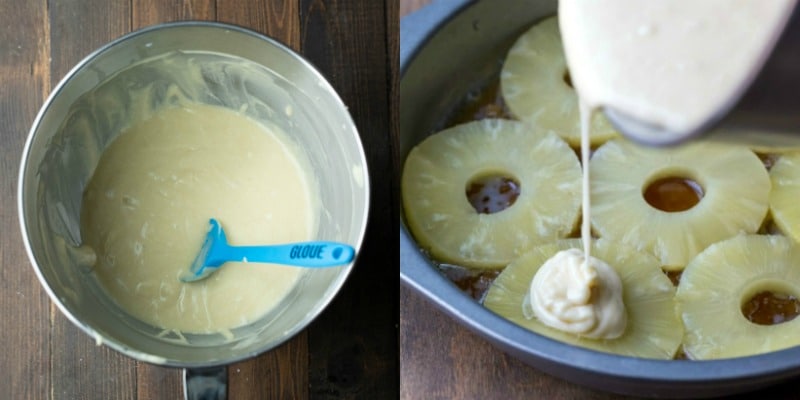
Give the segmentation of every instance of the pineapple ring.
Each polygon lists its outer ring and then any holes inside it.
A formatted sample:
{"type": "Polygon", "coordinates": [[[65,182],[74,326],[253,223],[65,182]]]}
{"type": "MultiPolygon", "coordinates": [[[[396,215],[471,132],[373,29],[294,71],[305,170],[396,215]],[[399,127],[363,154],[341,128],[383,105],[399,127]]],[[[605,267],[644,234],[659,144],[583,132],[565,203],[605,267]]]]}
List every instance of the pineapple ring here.
{"type": "Polygon", "coordinates": [[[747,147],[718,143],[691,143],[680,147],[659,149],[645,148],[623,140],[612,140],[600,147],[591,158],[591,211],[592,225],[599,236],[629,244],[640,250],[652,252],[667,270],[680,270],[696,255],[708,246],[741,233],[756,233],[767,214],[770,185],[769,175],[759,158],[747,147]],[[668,177],[688,178],[700,184],[704,190],[704,197],[690,209],[678,212],[665,212],[648,204],[642,193],[654,181],[668,177]]]}
{"type": "Polygon", "coordinates": [[[579,216],[581,185],[581,167],[573,150],[558,136],[516,121],[497,119],[488,119],[455,126],[432,135],[412,149],[406,160],[402,177],[402,197],[407,223],[419,245],[439,261],[477,268],[501,268],[533,246],[567,236],[573,229],[579,216]],[[513,205],[497,213],[479,214],[466,198],[466,187],[472,179],[491,174],[512,175],[520,185],[520,193],[513,205]]]}
{"type": "Polygon", "coordinates": [[[774,223],[779,228],[781,232],[792,237],[795,241],[800,242],[800,208],[797,207],[797,199],[800,198],[800,152],[781,155],[773,166],[770,171],[770,176],[772,184],[772,191],[770,195],[770,208],[774,223]]]}
{"type": "Polygon", "coordinates": [[[771,290],[778,291],[800,297],[800,247],[790,239],[779,235],[741,235],[712,245],[693,259],[683,272],[676,294],[677,309],[685,325],[684,350],[692,359],[710,359],[727,358],[758,354],[782,349],[800,344],[800,318],[774,325],[760,325],[750,322],[742,313],[741,305],[758,292],[771,290]]]}
{"type": "MultiPolygon", "coordinates": [[[[568,74],[557,17],[553,16],[542,20],[520,36],[507,53],[500,77],[502,95],[511,113],[517,119],[535,124],[558,134],[574,147],[580,146],[580,128],[578,100],[576,92],[566,80],[568,74]]],[[[599,145],[611,138],[619,136],[602,113],[594,113],[590,129],[590,140],[593,145],[599,145]]]]}
{"type": "Polygon", "coordinates": [[[592,256],[605,261],[620,275],[623,287],[623,298],[628,318],[625,332],[619,338],[607,340],[584,338],[546,326],[535,318],[526,319],[522,305],[534,276],[543,263],[559,251],[572,248],[582,249],[582,240],[571,239],[535,248],[510,264],[493,282],[484,299],[484,305],[496,313],[525,328],[548,337],[571,344],[609,353],[645,358],[673,359],[683,339],[682,325],[675,312],[675,288],[669,279],[661,270],[658,260],[650,254],[636,251],[629,247],[603,239],[594,240],[592,244],[592,256]]]}

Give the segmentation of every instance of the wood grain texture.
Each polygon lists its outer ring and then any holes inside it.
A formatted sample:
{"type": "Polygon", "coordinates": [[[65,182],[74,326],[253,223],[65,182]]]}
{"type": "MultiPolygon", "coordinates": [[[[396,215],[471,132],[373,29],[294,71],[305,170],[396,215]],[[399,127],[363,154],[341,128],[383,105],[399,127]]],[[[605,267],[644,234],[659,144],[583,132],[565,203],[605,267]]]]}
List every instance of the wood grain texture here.
{"type": "Polygon", "coordinates": [[[50,51],[46,3],[42,1],[0,3],[0,26],[18,26],[18,29],[0,29],[0,134],[3,140],[0,149],[0,240],[0,283],[0,319],[1,323],[0,348],[3,352],[0,361],[0,397],[19,399],[39,399],[49,395],[52,387],[49,380],[50,347],[44,344],[48,342],[50,326],[50,302],[39,284],[25,254],[19,229],[16,205],[16,184],[21,151],[29,127],[50,87],[49,69],[41,67],[46,64],[50,51]]]}
{"type": "Polygon", "coordinates": [[[0,399],[182,399],[181,370],[140,363],[96,343],[66,319],[50,301],[35,276],[22,245],[16,211],[16,183],[22,146],[36,113],[50,91],[77,62],[102,45],[133,30],[163,22],[182,20],[215,20],[236,24],[272,37],[298,51],[317,64],[342,95],[357,122],[369,159],[374,201],[387,202],[370,214],[371,250],[361,254],[350,279],[329,309],[311,326],[281,346],[252,359],[228,366],[230,399],[286,399],[329,398],[332,391],[338,393],[335,398],[395,398],[399,390],[397,311],[398,292],[396,268],[385,268],[397,263],[388,228],[398,217],[391,200],[390,142],[396,69],[386,65],[398,45],[396,1],[316,2],[293,0],[132,0],[121,2],[98,0],[25,1],[0,0],[0,113],[0,229],[0,309],[4,334],[0,340],[4,354],[0,359],[0,399]]]}
{"type": "Polygon", "coordinates": [[[189,20],[217,20],[217,2],[214,0],[167,1],[159,0],[131,0],[131,29],[135,30],[155,24],[174,21],[189,20]]]}
{"type": "Polygon", "coordinates": [[[411,12],[415,11],[424,6],[430,3],[433,0],[400,0],[399,11],[401,17],[411,12]]]}
{"type": "Polygon", "coordinates": [[[337,1],[301,0],[302,52],[330,81],[348,107],[357,126],[367,157],[370,179],[370,210],[366,235],[358,261],[350,278],[329,309],[312,324],[309,335],[311,397],[316,399],[353,398],[376,399],[395,398],[399,390],[397,356],[397,314],[395,306],[388,308],[381,304],[397,305],[398,291],[397,256],[395,231],[389,229],[399,217],[396,199],[392,194],[391,177],[392,166],[389,117],[390,107],[395,106],[395,87],[390,85],[392,69],[387,66],[388,52],[396,47],[396,26],[390,33],[382,22],[396,13],[396,3],[367,0],[337,1]],[[318,329],[324,325],[331,329],[318,329]]]}
{"type": "MultiPolygon", "coordinates": [[[[136,376],[135,389],[135,399],[142,400],[179,399],[183,397],[182,384],[182,374],[180,370],[173,368],[162,367],[141,362],[136,362],[133,368],[136,376]]],[[[127,363],[125,368],[131,368],[127,363]]]]}
{"type": "Polygon", "coordinates": [[[237,399],[251,400],[260,399],[307,399],[309,390],[308,381],[308,367],[307,329],[284,344],[257,357],[246,361],[234,364],[228,367],[228,386],[229,394],[237,399]]]}
{"type": "Polygon", "coordinates": [[[300,44],[299,9],[298,0],[250,1],[245,3],[233,0],[218,0],[218,21],[226,22],[244,26],[276,39],[294,50],[298,50],[300,44]]]}
{"type": "MultiPolygon", "coordinates": [[[[390,89],[388,102],[389,106],[389,124],[391,159],[391,177],[392,175],[390,195],[392,199],[397,199],[394,208],[396,213],[391,221],[391,227],[399,220],[400,197],[399,140],[399,92],[400,62],[399,51],[400,47],[399,34],[399,26],[401,11],[399,5],[396,7],[388,7],[386,19],[387,32],[397,32],[396,35],[387,35],[388,38],[387,49],[389,57],[387,75],[388,86],[390,89]]],[[[396,242],[393,254],[399,254],[399,243],[396,242]]],[[[398,319],[399,317],[399,307],[398,309],[398,319]]]]}

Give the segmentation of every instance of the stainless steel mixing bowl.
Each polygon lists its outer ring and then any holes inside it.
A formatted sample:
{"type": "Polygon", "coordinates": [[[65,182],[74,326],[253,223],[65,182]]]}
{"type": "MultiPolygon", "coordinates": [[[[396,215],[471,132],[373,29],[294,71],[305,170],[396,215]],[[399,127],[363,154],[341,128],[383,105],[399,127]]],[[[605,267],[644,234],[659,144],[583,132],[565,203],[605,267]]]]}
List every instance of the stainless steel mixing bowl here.
{"type": "MultiPolygon", "coordinates": [[[[400,235],[400,281],[418,292],[457,321],[504,351],[545,372],[596,389],[639,396],[696,398],[721,396],[755,389],[800,375],[800,347],[764,355],[713,361],[665,361],[640,359],[597,352],[564,344],[528,331],[496,315],[462,292],[439,272],[432,261],[420,250],[403,222],[401,212],[400,235]]],[[[516,38],[538,19],[555,14],[557,5],[556,0],[499,0],[483,1],[449,0],[436,2],[401,21],[401,62],[399,155],[402,162],[412,147],[438,128],[443,119],[467,93],[487,82],[490,77],[498,72],[506,52],[516,38]]]]}
{"type": "Polygon", "coordinates": [[[170,102],[177,91],[198,101],[239,110],[261,122],[279,126],[308,157],[324,210],[319,217],[318,238],[349,243],[359,250],[365,233],[369,204],[369,182],[365,156],[356,127],[347,109],[330,84],[309,62],[278,42],[257,33],[231,25],[206,22],[178,22],[150,27],[127,35],[99,49],[79,63],[52,92],[34,122],[22,155],[19,183],[19,213],[24,243],[37,275],[53,302],[69,319],[97,341],[135,359],[162,365],[193,368],[223,365],[257,355],[283,343],[308,325],[330,302],[350,274],[353,265],[308,271],[293,292],[277,309],[252,324],[233,330],[233,340],[220,335],[177,335],[146,324],[128,315],[109,299],[83,261],[79,224],[82,193],[104,148],[130,121],[133,91],[149,85],[154,88],[149,102],[170,102]],[[187,72],[182,62],[199,66],[201,87],[183,87],[187,72]],[[148,59],[170,57],[171,69],[156,67],[148,59]]]}

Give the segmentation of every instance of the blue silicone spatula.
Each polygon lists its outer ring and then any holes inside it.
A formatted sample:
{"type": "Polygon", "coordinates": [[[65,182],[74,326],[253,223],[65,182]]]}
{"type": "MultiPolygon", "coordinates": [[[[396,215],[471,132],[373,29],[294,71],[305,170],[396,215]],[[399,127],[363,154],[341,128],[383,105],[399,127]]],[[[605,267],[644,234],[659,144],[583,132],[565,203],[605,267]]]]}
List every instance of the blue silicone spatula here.
{"type": "Polygon", "coordinates": [[[189,271],[180,276],[180,280],[184,282],[191,282],[205,279],[227,262],[247,262],[268,263],[315,268],[339,266],[349,264],[354,259],[355,251],[351,246],[342,243],[326,241],[310,241],[273,245],[251,246],[233,246],[228,244],[223,228],[217,220],[212,218],[210,222],[210,227],[202,247],[193,262],[189,271]]]}

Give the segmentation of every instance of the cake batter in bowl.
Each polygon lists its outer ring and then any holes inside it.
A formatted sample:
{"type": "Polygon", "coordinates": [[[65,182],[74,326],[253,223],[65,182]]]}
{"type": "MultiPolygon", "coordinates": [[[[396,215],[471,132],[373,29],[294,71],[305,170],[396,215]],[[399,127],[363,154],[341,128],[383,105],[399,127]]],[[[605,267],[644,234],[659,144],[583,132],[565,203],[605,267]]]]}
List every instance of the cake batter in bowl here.
{"type": "Polygon", "coordinates": [[[24,242],[38,278],[54,302],[68,318],[97,341],[138,360],[162,365],[191,368],[219,366],[258,355],[283,343],[308,325],[328,304],[343,285],[353,266],[306,270],[283,266],[231,265],[205,282],[180,283],[176,273],[188,268],[205,235],[208,218],[221,218],[233,244],[252,245],[308,240],[328,240],[351,244],[358,254],[365,233],[369,204],[369,181],[365,157],[358,133],[344,104],[324,77],[308,61],[272,39],[235,26],[205,22],[181,22],[155,26],[126,35],[91,54],[67,75],[51,94],[34,122],[22,156],[19,189],[19,211],[24,242]]]}

